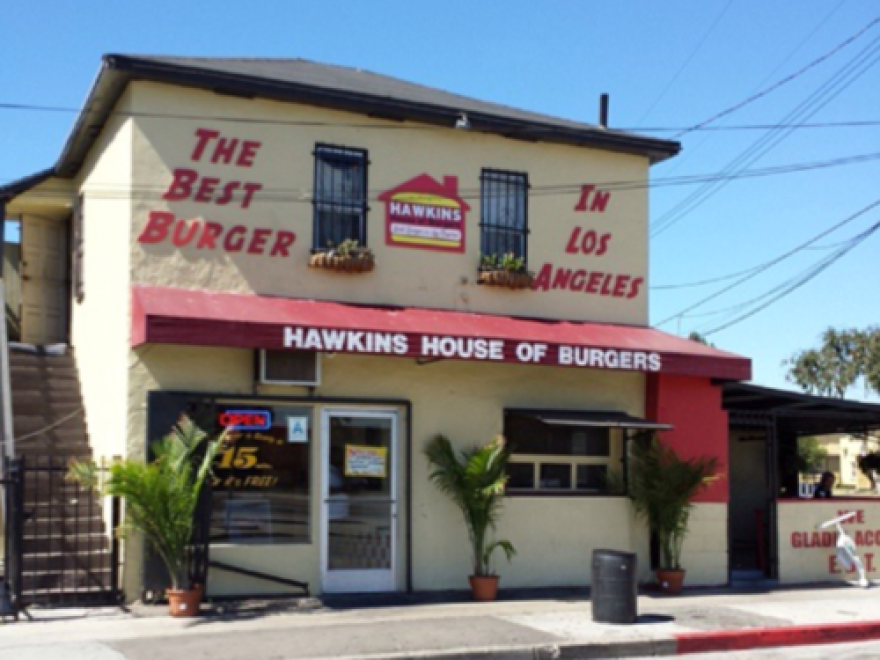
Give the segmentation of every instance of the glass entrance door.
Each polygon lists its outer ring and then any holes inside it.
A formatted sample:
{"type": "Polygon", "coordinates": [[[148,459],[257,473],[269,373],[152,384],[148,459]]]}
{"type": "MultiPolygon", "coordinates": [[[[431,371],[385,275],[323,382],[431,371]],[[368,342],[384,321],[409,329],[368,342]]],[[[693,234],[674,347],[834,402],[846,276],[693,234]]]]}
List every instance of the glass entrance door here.
{"type": "Polygon", "coordinates": [[[323,591],[328,592],[368,592],[393,591],[395,587],[397,512],[396,472],[397,416],[392,412],[354,411],[329,411],[324,411],[322,422],[323,471],[322,542],[322,563],[323,591]]]}

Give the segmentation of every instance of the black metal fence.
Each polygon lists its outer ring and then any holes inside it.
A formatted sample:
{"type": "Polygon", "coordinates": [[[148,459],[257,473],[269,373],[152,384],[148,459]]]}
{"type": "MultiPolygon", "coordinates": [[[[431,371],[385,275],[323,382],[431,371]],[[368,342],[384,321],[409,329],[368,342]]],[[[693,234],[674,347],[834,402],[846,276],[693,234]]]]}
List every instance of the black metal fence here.
{"type": "Polygon", "coordinates": [[[5,472],[1,477],[3,501],[4,547],[3,583],[0,587],[0,614],[17,618],[21,609],[22,583],[22,549],[24,516],[23,501],[24,494],[22,472],[22,460],[10,460],[7,465],[5,472]]]}
{"type": "Polygon", "coordinates": [[[66,479],[69,458],[47,456],[13,460],[9,463],[4,483],[7,498],[6,541],[6,558],[8,581],[18,611],[34,604],[57,606],[108,605],[120,602],[119,573],[120,547],[116,532],[120,524],[121,508],[118,498],[102,499],[94,489],[66,479]]]}

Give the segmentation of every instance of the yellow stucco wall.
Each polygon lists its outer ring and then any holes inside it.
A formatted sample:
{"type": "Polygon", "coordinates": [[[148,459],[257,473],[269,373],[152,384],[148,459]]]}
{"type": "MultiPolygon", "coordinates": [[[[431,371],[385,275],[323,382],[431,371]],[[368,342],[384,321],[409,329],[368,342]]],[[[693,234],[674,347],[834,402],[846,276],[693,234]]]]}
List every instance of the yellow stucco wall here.
{"type": "Polygon", "coordinates": [[[808,500],[780,501],[778,505],[779,581],[783,584],[850,581],[858,579],[857,572],[845,573],[835,558],[837,535],[835,528],[817,530],[815,526],[848,512],[857,511],[857,519],[842,525],[844,529],[858,546],[858,556],[862,559],[869,579],[880,579],[880,554],[877,549],[880,544],[880,501],[834,499],[832,500],[808,500]]]}
{"type": "MultiPolygon", "coordinates": [[[[82,302],[71,301],[71,340],[75,350],[85,408],[89,438],[96,458],[125,454],[128,383],[126,369],[130,331],[130,263],[125,248],[131,241],[131,227],[127,220],[131,216],[132,158],[132,122],[122,114],[109,121],[81,170],[76,184],[83,198],[83,278],[85,295],[82,302]]],[[[129,98],[126,94],[118,105],[121,111],[129,110],[129,98]]]]}
{"type": "Polygon", "coordinates": [[[604,212],[575,212],[583,184],[646,180],[647,158],[592,149],[513,140],[478,133],[376,120],[359,115],[256,99],[248,100],[149,83],[133,83],[131,93],[137,115],[133,137],[133,172],[140,193],[133,204],[132,234],[140,237],[152,211],[170,211],[177,219],[295,232],[297,237],[289,257],[224,252],[190,245],[176,248],[169,239],[155,244],[132,243],[133,281],[188,288],[464,310],[645,325],[647,321],[647,188],[613,191],[604,212]],[[538,271],[544,264],[645,278],[638,295],[632,299],[565,290],[515,292],[474,284],[480,249],[480,168],[528,172],[532,190],[529,203],[529,268],[538,271]],[[317,142],[369,150],[369,192],[368,244],[376,253],[377,267],[373,273],[354,277],[310,269],[307,264],[312,244],[313,151],[317,142]],[[376,196],[424,172],[441,182],[444,176],[458,176],[459,194],[468,201],[466,253],[458,254],[385,246],[385,205],[376,196]],[[222,181],[259,182],[262,186],[246,209],[236,202],[225,204],[163,200],[175,168],[189,168],[222,181]],[[223,137],[261,142],[251,167],[211,162],[212,146],[193,163],[199,128],[219,131],[223,137]],[[566,253],[566,247],[574,229],[612,234],[603,256],[566,253]]]}
{"type": "Polygon", "coordinates": [[[688,534],[683,545],[681,564],[686,571],[686,586],[709,586],[722,585],[728,583],[728,505],[724,503],[700,503],[695,505],[690,517],[688,534]]]}
{"type": "MultiPolygon", "coordinates": [[[[643,378],[642,374],[448,361],[419,366],[411,359],[339,355],[322,361],[323,381],[315,395],[325,397],[409,399],[413,406],[412,506],[413,542],[413,587],[420,590],[465,588],[469,567],[468,542],[458,510],[428,482],[428,466],[420,450],[435,433],[445,433],[460,447],[486,440],[502,430],[504,407],[539,407],[624,410],[634,415],[643,415],[643,378]]],[[[595,547],[638,551],[643,581],[650,577],[644,524],[633,520],[628,501],[622,498],[509,497],[497,535],[512,540],[520,553],[509,566],[501,559],[498,568],[507,587],[588,584],[591,552],[595,547]]],[[[142,453],[145,430],[146,392],[152,389],[205,391],[224,393],[305,396],[306,388],[271,386],[253,388],[251,352],[247,351],[157,345],[137,350],[130,363],[129,449],[142,453]]],[[[273,572],[309,582],[320,593],[319,547],[315,545],[228,546],[212,551],[215,558],[239,566],[273,572]]],[[[215,571],[211,576],[211,593],[273,591],[273,587],[215,571]]],[[[401,507],[404,501],[405,417],[401,408],[398,461],[401,507]]],[[[313,540],[318,534],[320,477],[312,482],[313,540]]],[[[695,514],[695,532],[688,544],[698,543],[703,527],[701,504],[695,514]]],[[[398,550],[403,558],[406,515],[401,511],[398,550]]],[[[313,475],[320,475],[316,443],[312,448],[313,475]]],[[[349,405],[318,404],[315,419],[323,407],[350,409],[349,405]]],[[[398,586],[404,588],[403,559],[398,565],[398,586]]]]}

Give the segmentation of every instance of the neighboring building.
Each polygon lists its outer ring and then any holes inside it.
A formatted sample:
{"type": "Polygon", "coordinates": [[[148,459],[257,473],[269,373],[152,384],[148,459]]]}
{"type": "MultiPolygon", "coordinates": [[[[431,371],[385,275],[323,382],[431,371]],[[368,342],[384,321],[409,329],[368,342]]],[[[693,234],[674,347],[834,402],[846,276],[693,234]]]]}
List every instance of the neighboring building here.
{"type": "MultiPolygon", "coordinates": [[[[312,592],[462,589],[469,570],[468,543],[458,512],[429,481],[422,446],[442,432],[463,447],[503,433],[518,447],[499,535],[518,547],[514,563],[498,567],[507,588],[588,584],[590,551],[608,547],[638,552],[643,580],[650,571],[648,534],[625,497],[605,491],[605,474],[624,467],[626,441],[641,431],[657,430],[684,455],[710,454],[727,464],[727,413],[721,409],[721,382],[750,379],[750,360],[648,328],[648,168],[678,153],[679,144],[495,105],[354,69],[291,61],[108,56],[55,168],[0,190],[7,216],[20,217],[25,265],[21,333],[25,343],[72,343],[77,361],[91,447],[96,457],[145,456],[147,443],[165,433],[183,410],[209,425],[237,427],[236,444],[218,460],[210,558],[226,566],[210,570],[209,594],[280,593],[290,588],[270,578],[309,582],[312,592]],[[500,273],[495,286],[479,269],[482,253],[522,259],[535,281],[500,273]],[[349,238],[371,248],[376,263],[338,258],[320,252],[349,238]]],[[[728,482],[720,479],[700,497],[683,557],[691,586],[728,582],[728,482]]],[[[145,583],[139,549],[127,547],[124,566],[127,595],[135,598],[145,583]]]]}
{"type": "Polygon", "coordinates": [[[871,483],[867,476],[859,469],[858,460],[866,454],[878,451],[880,444],[875,437],[868,435],[859,435],[833,434],[835,435],[817,436],[819,443],[828,452],[821,471],[832,471],[836,476],[836,488],[845,491],[873,491],[871,483]]]}

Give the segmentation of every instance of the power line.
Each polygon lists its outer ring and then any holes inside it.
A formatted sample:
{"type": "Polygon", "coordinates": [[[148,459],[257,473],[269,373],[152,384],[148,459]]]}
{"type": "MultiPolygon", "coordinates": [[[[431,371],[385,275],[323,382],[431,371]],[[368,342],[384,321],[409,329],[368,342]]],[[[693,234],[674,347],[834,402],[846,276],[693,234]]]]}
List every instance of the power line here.
{"type": "Polygon", "coordinates": [[[655,100],[639,120],[637,124],[641,124],[651,113],[678,79],[706,42],[729,9],[731,7],[733,0],[729,0],[723,8],[718,14],[712,24],[692,51],[663,89],[655,100]]]}
{"type": "MultiPolygon", "coordinates": [[[[820,64],[832,57],[838,52],[855,41],[880,22],[880,16],[870,22],[857,32],[835,47],[799,70],[758,93],[754,94],[740,102],[675,135],[674,140],[692,131],[697,130],[750,104],[762,98],[799,77],[820,64]]],[[[833,11],[837,10],[840,6],[839,4],[833,11]]]]}
{"type": "Polygon", "coordinates": [[[704,332],[703,336],[708,336],[726,329],[751,317],[805,285],[853,249],[863,242],[880,228],[880,222],[877,222],[859,236],[849,245],[842,248],[835,254],[827,258],[799,280],[793,283],[774,297],[763,304],[721,325],[704,332]]]}
{"type": "MultiPolygon", "coordinates": [[[[878,37],[840,69],[818,89],[787,115],[783,123],[805,116],[810,117],[814,115],[879,61],[880,57],[875,57],[880,51],[880,37],[878,37]]],[[[724,187],[725,181],[708,183],[692,193],[664,214],[655,222],[651,237],[660,235],[687,215],[724,187]]],[[[755,162],[791,134],[791,130],[784,129],[780,131],[770,131],[751,145],[724,168],[723,172],[736,172],[755,162]]]]}
{"type": "MultiPolygon", "coordinates": [[[[751,90],[750,95],[755,93],[761,89],[792,58],[829,20],[841,7],[845,4],[846,0],[840,0],[836,6],[826,15],[816,25],[800,42],[797,46],[793,49],[751,90]]],[[[674,164],[667,170],[668,174],[672,174],[680,169],[682,165],[688,161],[696,153],[709,142],[713,136],[712,134],[704,134],[697,144],[689,147],[683,154],[674,160],[674,164]]]]}
{"type": "MultiPolygon", "coordinates": [[[[880,151],[826,160],[795,163],[752,170],[743,170],[736,174],[725,174],[685,175],[674,177],[614,181],[594,184],[597,192],[614,192],[660,188],[671,186],[694,185],[722,180],[726,181],[783,175],[858,164],[880,160],[880,151]]],[[[157,199],[164,196],[169,184],[152,185],[118,186],[107,183],[93,183],[84,190],[91,198],[124,199],[135,196],[141,199],[157,199]]],[[[253,197],[254,202],[281,201],[312,204],[312,188],[273,187],[260,189],[253,197]]],[[[530,197],[577,195],[582,191],[583,183],[567,183],[531,186],[530,197]]],[[[481,199],[481,189],[474,187],[460,187],[458,197],[472,201],[481,199]]],[[[41,193],[41,198],[70,199],[70,191],[45,189],[41,193]]],[[[367,201],[376,202],[383,189],[369,189],[367,193],[367,201]]]]}
{"type": "Polygon", "coordinates": [[[689,312],[700,307],[706,303],[717,298],[779,263],[840,228],[860,217],[874,208],[880,205],[880,198],[855,213],[816,235],[807,241],[771,260],[753,269],[735,282],[704,298],[675,314],[654,325],[659,327],[673,320],[683,317],[689,312]]]}

